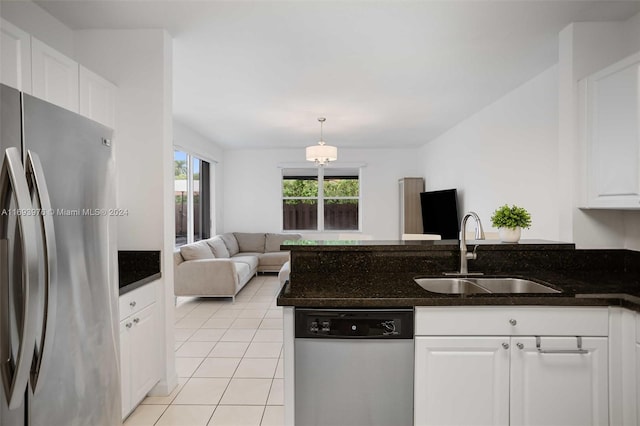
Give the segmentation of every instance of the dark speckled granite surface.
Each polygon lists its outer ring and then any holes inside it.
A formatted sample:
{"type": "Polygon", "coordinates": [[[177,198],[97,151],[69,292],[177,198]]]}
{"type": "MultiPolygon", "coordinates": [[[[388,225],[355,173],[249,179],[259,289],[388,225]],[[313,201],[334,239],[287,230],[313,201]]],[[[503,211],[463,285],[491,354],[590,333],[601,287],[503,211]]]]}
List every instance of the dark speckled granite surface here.
{"type": "Polygon", "coordinates": [[[140,287],[161,277],[160,262],[160,251],[118,251],[119,282],[119,294],[121,295],[140,287]]]}
{"type": "Polygon", "coordinates": [[[482,272],[487,276],[506,276],[526,278],[547,284],[562,292],[551,294],[492,294],[450,295],[427,292],[412,280],[419,276],[442,276],[443,272],[458,270],[459,252],[457,241],[433,242],[429,241],[387,242],[362,241],[350,244],[323,242],[318,245],[306,245],[286,246],[291,252],[291,279],[283,288],[278,298],[278,304],[285,306],[324,307],[369,307],[481,305],[619,306],[640,311],[640,253],[626,250],[576,250],[573,244],[538,241],[524,241],[518,244],[480,243],[477,251],[478,259],[469,261],[469,270],[482,272]]]}

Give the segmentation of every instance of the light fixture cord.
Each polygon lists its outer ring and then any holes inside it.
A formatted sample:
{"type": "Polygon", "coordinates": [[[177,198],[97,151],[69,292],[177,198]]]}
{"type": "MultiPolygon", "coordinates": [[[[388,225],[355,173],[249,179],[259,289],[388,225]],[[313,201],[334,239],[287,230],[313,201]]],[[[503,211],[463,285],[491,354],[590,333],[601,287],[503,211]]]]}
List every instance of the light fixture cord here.
{"type": "Polygon", "coordinates": [[[324,145],[325,143],[323,139],[323,127],[324,121],[327,119],[323,118],[319,118],[318,121],[320,122],[321,126],[321,137],[319,143],[320,145],[324,145]]]}

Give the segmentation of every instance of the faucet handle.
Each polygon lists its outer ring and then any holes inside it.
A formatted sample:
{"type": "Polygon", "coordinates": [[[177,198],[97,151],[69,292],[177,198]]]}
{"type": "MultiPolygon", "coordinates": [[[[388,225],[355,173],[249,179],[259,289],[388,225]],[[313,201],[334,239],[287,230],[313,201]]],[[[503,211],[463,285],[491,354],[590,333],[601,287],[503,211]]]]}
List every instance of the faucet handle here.
{"type": "Polygon", "coordinates": [[[472,260],[473,260],[477,259],[477,253],[478,245],[475,245],[472,252],[470,253],[467,252],[466,255],[467,259],[472,260]]]}

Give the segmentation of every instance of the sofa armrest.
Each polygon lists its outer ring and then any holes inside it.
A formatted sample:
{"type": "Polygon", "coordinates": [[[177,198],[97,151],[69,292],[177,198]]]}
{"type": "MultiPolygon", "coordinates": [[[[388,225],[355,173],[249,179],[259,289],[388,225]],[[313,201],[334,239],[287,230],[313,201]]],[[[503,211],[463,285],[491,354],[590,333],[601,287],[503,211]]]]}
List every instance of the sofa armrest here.
{"type": "Polygon", "coordinates": [[[174,291],[176,295],[210,296],[222,296],[226,295],[233,296],[238,285],[238,277],[234,263],[229,259],[200,259],[196,260],[186,261],[180,264],[175,268],[174,279],[174,291]]]}

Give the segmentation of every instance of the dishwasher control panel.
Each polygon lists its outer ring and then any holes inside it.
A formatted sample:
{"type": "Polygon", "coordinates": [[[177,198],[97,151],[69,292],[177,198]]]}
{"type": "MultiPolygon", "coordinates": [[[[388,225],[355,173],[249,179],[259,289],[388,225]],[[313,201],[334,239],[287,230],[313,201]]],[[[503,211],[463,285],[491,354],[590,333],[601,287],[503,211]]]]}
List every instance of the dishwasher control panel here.
{"type": "Polygon", "coordinates": [[[374,310],[366,309],[359,310],[353,309],[346,310],[338,309],[306,309],[298,308],[295,312],[295,338],[376,338],[380,339],[391,338],[402,339],[413,338],[413,309],[374,310]]]}

